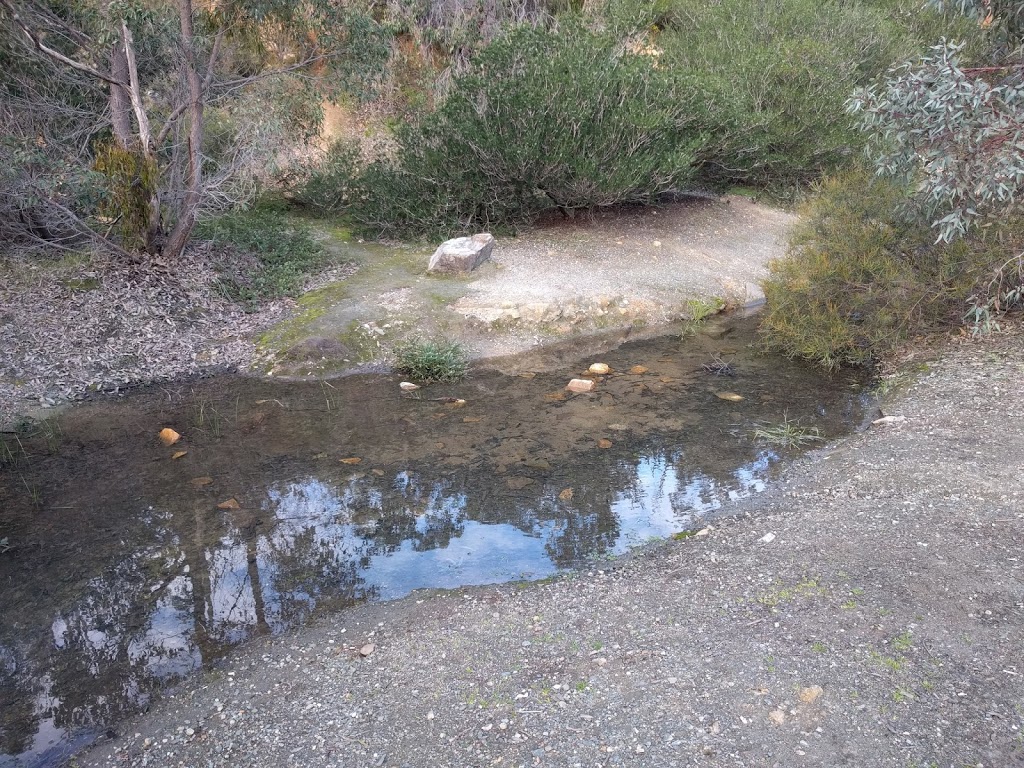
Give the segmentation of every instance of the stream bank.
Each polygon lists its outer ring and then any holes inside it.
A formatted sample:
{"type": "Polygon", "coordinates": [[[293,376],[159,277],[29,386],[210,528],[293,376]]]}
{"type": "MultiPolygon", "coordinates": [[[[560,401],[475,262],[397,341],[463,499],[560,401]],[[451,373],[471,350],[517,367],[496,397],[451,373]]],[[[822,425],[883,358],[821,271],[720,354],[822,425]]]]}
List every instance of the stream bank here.
{"type": "Polygon", "coordinates": [[[319,225],[321,239],[337,265],[308,280],[301,298],[275,300],[250,314],[217,292],[217,255],[207,246],[193,248],[172,265],[149,259],[135,265],[77,253],[55,263],[25,259],[0,263],[0,432],[15,430],[27,420],[47,419],[64,403],[145,385],[230,371],[304,379],[330,377],[352,371],[387,367],[391,345],[410,336],[446,336],[462,342],[474,359],[495,358],[568,341],[578,350],[611,347],[625,339],[664,333],[663,326],[723,300],[738,306],[757,297],[768,259],[782,255],[793,215],[737,197],[696,199],[655,208],[618,210],[572,221],[545,222],[515,238],[500,238],[492,261],[465,278],[438,278],[425,275],[431,247],[362,243],[346,232],[319,225]]]}
{"type": "Polygon", "coordinates": [[[832,375],[764,353],[757,342],[756,319],[722,316],[687,336],[626,343],[601,358],[603,374],[587,374],[593,358],[550,359],[518,374],[475,370],[466,380],[405,393],[394,375],[359,374],[327,382],[283,382],[267,378],[225,376],[134,391],[125,397],[87,403],[45,423],[46,434],[0,439],[0,460],[7,483],[0,484],[0,598],[12,618],[0,626],[0,698],[3,723],[1,757],[30,768],[59,765],[61,756],[151,703],[161,692],[220,664],[241,644],[267,634],[287,634],[311,621],[364,603],[401,598],[411,591],[539,579],[605,562],[651,540],[700,531],[735,500],[762,492],[781,467],[800,453],[799,437],[813,443],[842,436],[874,416],[873,401],[856,375],[832,375]],[[565,383],[588,375],[594,391],[571,393],[565,383]]]}

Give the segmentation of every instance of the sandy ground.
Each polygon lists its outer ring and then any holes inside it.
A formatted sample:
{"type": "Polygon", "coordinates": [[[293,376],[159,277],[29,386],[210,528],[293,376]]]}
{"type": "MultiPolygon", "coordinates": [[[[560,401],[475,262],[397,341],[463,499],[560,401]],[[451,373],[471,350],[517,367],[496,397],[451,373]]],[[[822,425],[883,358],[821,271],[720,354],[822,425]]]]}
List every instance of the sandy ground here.
{"type": "Polygon", "coordinates": [[[394,342],[412,336],[445,336],[461,341],[475,360],[511,355],[559,342],[590,340],[601,334],[619,343],[627,330],[634,337],[664,333],[664,326],[693,314],[692,300],[743,305],[764,298],[759,285],[769,260],[783,255],[795,216],[734,195],[715,199],[696,198],[655,208],[621,210],[570,221],[554,219],[515,237],[498,237],[491,260],[466,276],[437,276],[424,273],[433,248],[383,248],[349,243],[331,244],[362,266],[346,283],[307,297],[302,312],[269,332],[270,350],[264,370],[278,375],[333,374],[383,356],[394,342]]]}
{"type": "Polygon", "coordinates": [[[502,319],[533,323],[571,320],[577,312],[599,316],[601,310],[654,323],[676,319],[684,312],[686,299],[719,297],[742,303],[764,297],[759,286],[768,260],[782,254],[794,216],[733,195],[714,200],[697,199],[657,209],[645,209],[576,222],[553,222],[500,245],[494,258],[497,268],[466,285],[466,294],[451,306],[455,312],[489,322],[502,319]]]}
{"type": "Polygon", "coordinates": [[[711,529],[544,583],[467,589],[360,608],[291,635],[254,642],[233,655],[223,667],[192,680],[76,759],[79,766],[787,766],[1000,767],[1024,765],[1024,491],[1020,482],[1024,468],[1024,335],[1017,332],[954,347],[887,397],[885,412],[896,418],[824,448],[792,466],[770,492],[734,505],[711,529]]]}

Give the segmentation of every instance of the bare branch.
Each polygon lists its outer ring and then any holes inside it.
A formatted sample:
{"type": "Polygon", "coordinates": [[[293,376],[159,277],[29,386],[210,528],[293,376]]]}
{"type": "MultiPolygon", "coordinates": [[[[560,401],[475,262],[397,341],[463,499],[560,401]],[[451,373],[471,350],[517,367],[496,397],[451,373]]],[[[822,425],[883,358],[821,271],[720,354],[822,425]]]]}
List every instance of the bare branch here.
{"type": "Polygon", "coordinates": [[[262,72],[258,74],[242,78],[217,83],[217,86],[226,90],[231,90],[246,86],[264,79],[275,77],[297,70],[302,69],[324,60],[328,59],[337,54],[320,54],[303,60],[292,65],[262,72]]]}
{"type": "MultiPolygon", "coordinates": [[[[221,45],[228,29],[222,29],[216,34],[207,65],[207,71],[202,84],[203,93],[208,91],[213,79],[215,64],[218,57],[221,45]]],[[[155,141],[155,148],[163,145],[173,127],[175,122],[182,116],[189,106],[187,102],[182,102],[168,116],[155,141]]]]}
{"type": "Polygon", "coordinates": [[[226,28],[218,31],[213,43],[207,65],[207,71],[202,86],[204,91],[209,89],[211,83],[213,78],[216,61],[218,57],[221,45],[227,30],[226,28]]]}
{"type": "Polygon", "coordinates": [[[154,147],[158,147],[162,146],[173,127],[176,122],[181,116],[187,110],[189,106],[187,102],[183,102],[176,107],[168,116],[155,141],[154,147]]]}
{"type": "Polygon", "coordinates": [[[128,88],[128,85],[115,79],[112,75],[103,72],[89,65],[70,58],[43,43],[41,38],[23,20],[11,0],[0,0],[0,5],[6,8],[11,15],[13,20],[22,30],[37,50],[55,60],[77,70],[91,75],[110,84],[128,88]]]}
{"type": "Polygon", "coordinates": [[[134,49],[133,36],[126,22],[122,19],[122,38],[126,56],[130,81],[130,87],[129,92],[138,125],[140,142],[144,151],[147,155],[153,147],[149,121],[143,104],[134,49]]]}

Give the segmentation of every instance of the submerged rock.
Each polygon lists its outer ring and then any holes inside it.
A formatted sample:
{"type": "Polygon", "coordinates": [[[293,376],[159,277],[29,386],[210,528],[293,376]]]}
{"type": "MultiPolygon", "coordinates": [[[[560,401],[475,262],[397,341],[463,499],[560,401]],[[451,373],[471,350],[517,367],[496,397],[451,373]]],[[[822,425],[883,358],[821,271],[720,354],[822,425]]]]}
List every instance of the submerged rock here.
{"type": "Polygon", "coordinates": [[[578,393],[584,393],[593,391],[595,384],[594,380],[586,379],[577,379],[573,378],[566,387],[567,390],[578,393]]]}
{"type": "Polygon", "coordinates": [[[462,237],[449,240],[440,245],[431,258],[428,267],[428,272],[449,273],[467,273],[475,269],[482,263],[490,258],[495,238],[490,233],[480,233],[469,237],[462,237]]]}

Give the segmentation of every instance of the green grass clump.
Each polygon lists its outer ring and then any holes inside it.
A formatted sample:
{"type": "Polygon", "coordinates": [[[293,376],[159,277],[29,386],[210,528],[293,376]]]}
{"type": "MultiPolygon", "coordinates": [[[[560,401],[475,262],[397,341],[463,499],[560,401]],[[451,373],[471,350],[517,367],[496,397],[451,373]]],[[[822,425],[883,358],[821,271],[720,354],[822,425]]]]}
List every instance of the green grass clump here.
{"type": "Polygon", "coordinates": [[[697,298],[686,300],[685,305],[687,316],[683,324],[683,337],[694,335],[707,320],[714,315],[724,310],[726,303],[720,298],[714,296],[711,300],[697,298]]]}
{"type": "Polygon", "coordinates": [[[758,427],[753,434],[754,439],[769,444],[792,448],[800,447],[810,443],[824,440],[817,428],[805,428],[785,417],[781,424],[758,427]]]}
{"type": "Polygon", "coordinates": [[[468,359],[464,348],[457,342],[445,340],[412,340],[400,345],[395,349],[396,358],[395,371],[415,381],[422,383],[458,381],[465,377],[468,367],[468,359]]]}
{"type": "Polygon", "coordinates": [[[196,231],[196,237],[213,241],[215,250],[214,262],[219,274],[216,286],[223,295],[251,309],[263,301],[284,296],[293,296],[300,293],[304,277],[327,263],[327,253],[314,238],[307,227],[275,209],[256,209],[234,212],[201,222],[196,231]]]}

